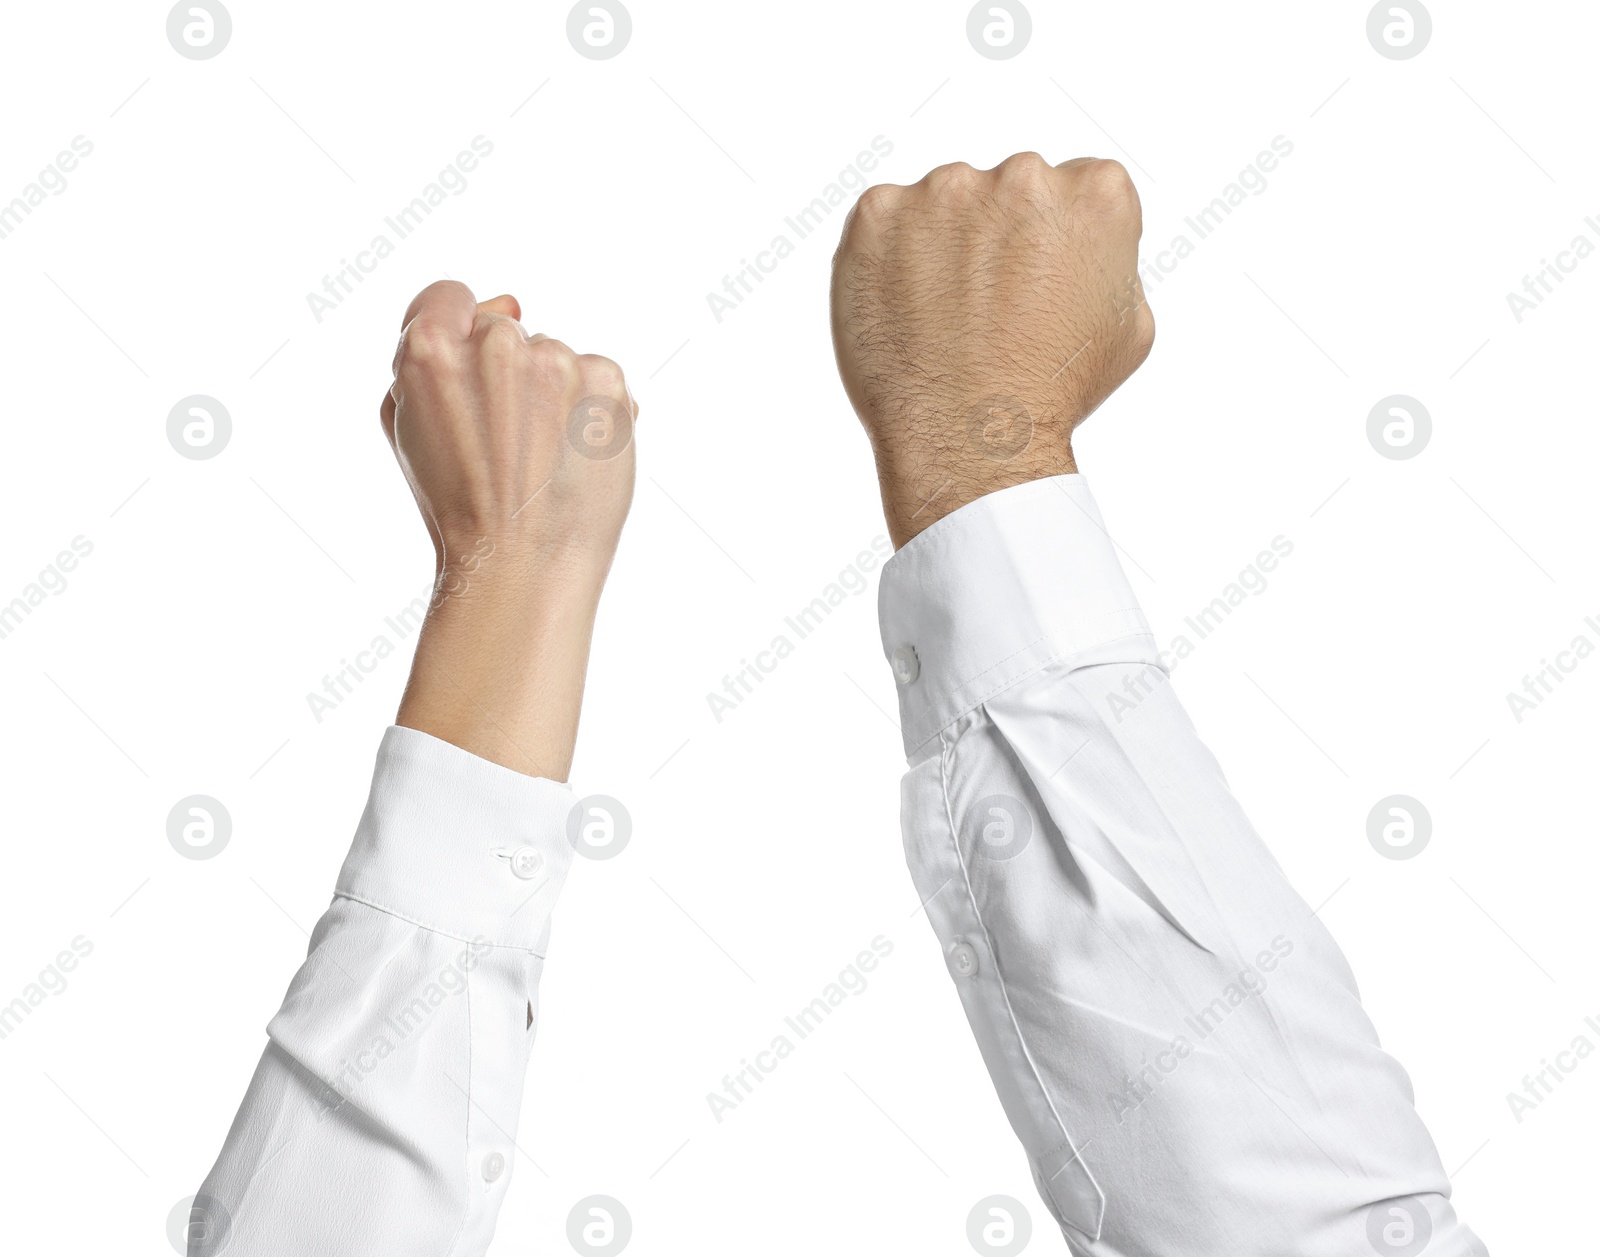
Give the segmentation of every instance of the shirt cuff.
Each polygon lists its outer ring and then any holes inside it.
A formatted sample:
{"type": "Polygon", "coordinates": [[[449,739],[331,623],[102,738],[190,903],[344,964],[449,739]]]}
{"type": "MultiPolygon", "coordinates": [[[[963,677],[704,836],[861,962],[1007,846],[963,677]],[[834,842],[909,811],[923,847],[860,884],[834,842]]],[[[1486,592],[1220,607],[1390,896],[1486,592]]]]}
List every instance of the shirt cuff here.
{"type": "Polygon", "coordinates": [[[380,744],[369,800],[334,892],[451,938],[542,953],[549,916],[574,856],[567,829],[576,800],[567,784],[528,776],[483,759],[426,733],[391,725],[380,744]]]}
{"type": "Polygon", "coordinates": [[[886,563],[878,592],[882,644],[897,681],[904,746],[909,759],[953,721],[1024,678],[1058,662],[1070,667],[1107,662],[1160,663],[1155,642],[1124,574],[1084,477],[1074,474],[1035,480],[987,495],[958,509],[914,537],[886,563]]]}

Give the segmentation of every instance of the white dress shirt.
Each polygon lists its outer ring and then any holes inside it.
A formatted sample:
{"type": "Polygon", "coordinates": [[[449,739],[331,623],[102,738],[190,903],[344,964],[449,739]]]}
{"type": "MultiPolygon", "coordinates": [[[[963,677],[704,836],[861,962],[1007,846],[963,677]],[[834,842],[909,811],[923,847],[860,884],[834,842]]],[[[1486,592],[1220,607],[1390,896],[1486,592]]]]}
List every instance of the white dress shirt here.
{"type": "MultiPolygon", "coordinates": [[[[1004,1107],[1025,1148],[1043,1198],[1074,1253],[1113,1257],[1482,1257],[1483,1248],[1451,1212],[1447,1181],[1401,1068],[1381,1051],[1342,955],[1253,832],[1175,698],[1083,480],[1069,475],[1018,486],[971,503],[920,534],[885,566],[879,598],[885,647],[896,673],[910,770],[903,782],[904,838],[912,873],[1004,1107]]],[[[269,1043],[192,1216],[189,1257],[478,1257],[486,1251],[508,1182],[551,910],[572,859],[569,788],[492,764],[421,732],[392,726],[380,746],[369,804],[307,958],[268,1029],[269,1043]]]]}
{"type": "Polygon", "coordinates": [[[1480,1257],[1486,1251],[1450,1208],[1449,1185],[1402,1068],[1380,1048],[1343,955],[1254,832],[1176,697],[1084,479],[1075,475],[1039,480],[981,498],[927,528],[885,565],[879,593],[883,645],[896,675],[909,770],[902,782],[903,838],[913,878],[1008,1118],[1022,1143],[1040,1193],[1074,1253],[1106,1257],[1480,1257]]]}
{"type": "Polygon", "coordinates": [[[516,773],[413,729],[390,727],[380,746],[370,798],[328,909],[313,932],[309,951],[268,1031],[269,1041],[218,1160],[196,1198],[189,1234],[189,1257],[476,1257],[486,1251],[510,1177],[524,1077],[536,1026],[537,993],[552,908],[574,855],[566,830],[575,801],[568,786],[516,773]]]}

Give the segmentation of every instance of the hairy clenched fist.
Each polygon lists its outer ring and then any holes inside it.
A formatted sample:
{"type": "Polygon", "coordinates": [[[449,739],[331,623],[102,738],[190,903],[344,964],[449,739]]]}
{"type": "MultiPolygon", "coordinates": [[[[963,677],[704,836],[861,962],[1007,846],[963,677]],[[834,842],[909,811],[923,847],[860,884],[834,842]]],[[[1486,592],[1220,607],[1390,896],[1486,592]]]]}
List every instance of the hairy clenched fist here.
{"type": "Polygon", "coordinates": [[[985,172],[960,163],[939,167],[913,186],[878,185],[865,191],[848,218],[834,262],[831,327],[845,389],[872,442],[889,529],[897,547],[941,517],[980,496],[1017,483],[1074,471],[1071,432],[1145,360],[1154,339],[1154,323],[1139,281],[1137,251],[1142,225],[1139,199],[1126,171],[1118,162],[1083,158],[1052,167],[1037,154],[1024,152],[985,172]]]}

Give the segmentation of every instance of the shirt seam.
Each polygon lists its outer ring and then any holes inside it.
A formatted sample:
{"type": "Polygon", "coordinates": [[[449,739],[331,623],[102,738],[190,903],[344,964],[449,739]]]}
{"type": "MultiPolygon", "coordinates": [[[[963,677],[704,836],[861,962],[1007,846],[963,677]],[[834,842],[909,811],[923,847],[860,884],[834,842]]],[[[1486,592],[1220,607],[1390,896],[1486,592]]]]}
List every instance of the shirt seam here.
{"type": "Polygon", "coordinates": [[[512,943],[494,942],[481,937],[472,938],[435,925],[375,900],[341,888],[335,888],[334,897],[356,902],[424,930],[460,942],[475,946],[480,945],[524,952],[544,960],[546,956],[534,948],[512,943]]]}
{"type": "MultiPolygon", "coordinates": [[[[1034,1081],[1062,1138],[1062,1143],[1053,1147],[1055,1152],[1066,1146],[1072,1146],[1074,1156],[1087,1174],[1088,1169],[1081,1152],[1062,1119],[1049,1093],[1017,1020],[989,929],[983,918],[973,891],[967,863],[962,853],[951,807],[946,770],[946,756],[954,753],[954,742],[946,740],[941,729],[940,779],[941,797],[952,847],[961,871],[974,918],[978,923],[995,970],[995,979],[1012,1029],[1034,1081]]],[[[1047,1153],[1042,1152],[1036,1156],[1030,1153],[1030,1161],[1036,1161],[1047,1153]]],[[[1074,1229],[1084,1230],[1077,1222],[1070,1222],[1074,1229]]],[[[1052,1195],[1050,1203],[1058,1210],[1052,1195]]]]}
{"type": "Polygon", "coordinates": [[[467,1004],[467,1032],[468,1036],[467,1081],[464,1097],[465,1105],[461,1162],[463,1207],[460,1222],[445,1251],[446,1257],[454,1257],[471,1220],[473,1208],[471,1175],[470,1170],[473,1102],[471,1093],[473,1082],[474,1046],[471,974],[467,974],[464,992],[467,1004]]]}
{"type": "MultiPolygon", "coordinates": [[[[1038,661],[1033,668],[1007,680],[996,683],[992,688],[976,697],[923,737],[910,749],[913,753],[944,733],[953,724],[1000,693],[1034,676],[1062,660],[1100,648],[1143,638],[1154,641],[1154,635],[1147,626],[1142,631],[1123,634],[1088,646],[1071,649],[1059,649],[1038,661]]],[[[965,685],[970,685],[985,674],[1003,666],[1053,637],[1053,633],[1044,633],[1029,643],[985,669],[950,693],[958,691],[965,685]]],[[[1143,615],[1136,606],[1095,618],[1106,619],[1132,612],[1143,615]]],[[[1158,660],[1153,666],[1162,667],[1158,660]]]]}
{"type": "MultiPolygon", "coordinates": [[[[957,691],[976,682],[986,674],[1000,668],[1044,642],[1051,640],[1057,636],[1056,631],[1045,631],[1009,654],[983,669],[955,687],[957,691]]],[[[1118,619],[1131,613],[1143,619],[1141,609],[1134,605],[1097,615],[1085,621],[1084,626],[1090,627],[1101,622],[1118,619]]],[[[1110,645],[1128,638],[1153,635],[1147,625],[1143,633],[1126,633],[1098,642],[1093,646],[1080,647],[1075,653],[1080,653],[1104,645],[1110,645]]],[[[1060,650],[1052,658],[1060,656],[1060,650]]]]}

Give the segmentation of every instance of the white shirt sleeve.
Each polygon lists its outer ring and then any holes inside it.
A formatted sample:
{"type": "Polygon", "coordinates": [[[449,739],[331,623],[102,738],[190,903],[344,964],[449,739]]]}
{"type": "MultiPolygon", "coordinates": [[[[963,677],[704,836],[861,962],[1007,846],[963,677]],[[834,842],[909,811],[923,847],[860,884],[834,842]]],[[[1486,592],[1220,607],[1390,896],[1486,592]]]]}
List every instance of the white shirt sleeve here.
{"type": "Polygon", "coordinates": [[[1177,699],[1083,478],[1072,474],[1028,483],[976,500],[920,533],[886,565],[879,594],[883,644],[896,676],[909,769],[902,787],[903,836],[909,867],[1005,1111],[1026,1151],[1039,1192],[1074,1253],[1106,1257],[1355,1257],[1461,1257],[1486,1251],[1450,1208],[1449,1185],[1402,1068],[1381,1050],[1344,957],[1253,830],[1177,699]]]}
{"type": "Polygon", "coordinates": [[[413,729],[390,727],[380,745],[370,798],[328,909],[312,933],[309,953],[267,1029],[269,1041],[218,1159],[197,1197],[189,1231],[189,1257],[395,1257],[468,1257],[486,1252],[511,1172],[523,1081],[536,1024],[537,992],[552,909],[574,854],[565,828],[575,800],[565,784],[524,776],[413,729]]]}

